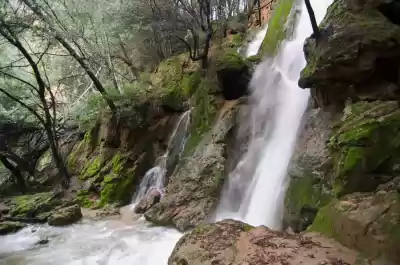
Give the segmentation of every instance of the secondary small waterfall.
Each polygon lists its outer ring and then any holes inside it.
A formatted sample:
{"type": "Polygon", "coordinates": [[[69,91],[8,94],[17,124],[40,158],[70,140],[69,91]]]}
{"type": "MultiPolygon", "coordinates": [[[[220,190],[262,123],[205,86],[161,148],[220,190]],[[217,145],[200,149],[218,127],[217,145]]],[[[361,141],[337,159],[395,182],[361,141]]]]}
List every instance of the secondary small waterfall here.
{"type": "MultiPolygon", "coordinates": [[[[309,91],[300,89],[297,85],[300,71],[306,65],[303,53],[303,42],[312,32],[310,21],[303,2],[303,6],[294,35],[291,40],[282,42],[280,49],[274,58],[267,58],[257,67],[250,85],[251,93],[250,105],[251,111],[251,118],[243,121],[243,123],[250,122],[251,134],[251,139],[248,150],[242,157],[235,170],[230,174],[228,183],[226,184],[216,216],[218,220],[229,218],[238,219],[253,225],[265,225],[272,229],[281,229],[283,202],[286,185],[286,177],[288,165],[291,159],[302,117],[306,109],[309,98],[309,91]]],[[[318,23],[323,18],[331,0],[311,0],[318,23]]],[[[254,48],[258,50],[261,44],[257,36],[253,44],[249,46],[248,55],[254,54],[254,48]]],[[[262,30],[260,34],[265,34],[262,30]]]]}
{"type": "Polygon", "coordinates": [[[165,153],[161,156],[156,159],[155,166],[147,171],[139,187],[138,192],[134,195],[133,202],[135,204],[140,202],[148,192],[154,189],[158,190],[162,193],[165,186],[165,178],[167,171],[174,167],[182,152],[183,151],[187,136],[190,123],[190,110],[184,113],[180,116],[172,133],[170,137],[167,149],[165,153]]]}
{"type": "Polygon", "coordinates": [[[268,29],[268,24],[266,24],[256,35],[252,41],[249,44],[246,51],[246,56],[248,57],[252,56],[257,55],[261,45],[263,41],[265,36],[268,29]]]}

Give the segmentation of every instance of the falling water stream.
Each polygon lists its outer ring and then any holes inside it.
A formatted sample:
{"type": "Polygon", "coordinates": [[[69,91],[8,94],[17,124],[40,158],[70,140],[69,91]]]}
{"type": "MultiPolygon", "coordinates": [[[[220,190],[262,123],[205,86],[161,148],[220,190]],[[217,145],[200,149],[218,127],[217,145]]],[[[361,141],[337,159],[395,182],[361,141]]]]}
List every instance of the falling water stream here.
{"type": "MultiPolygon", "coordinates": [[[[251,84],[251,139],[248,150],[242,157],[224,189],[220,204],[216,214],[218,219],[231,218],[243,220],[254,225],[265,225],[279,230],[287,166],[290,160],[302,116],[306,108],[309,96],[308,92],[297,87],[299,72],[305,63],[302,49],[304,40],[312,32],[306,12],[302,12],[293,40],[284,42],[275,59],[266,59],[257,68],[251,84]]],[[[99,221],[87,219],[78,224],[62,228],[50,227],[46,225],[28,227],[15,234],[0,237],[0,265],[125,265],[158,265],[167,264],[168,257],[182,234],[173,229],[153,227],[141,218],[133,220],[130,206],[126,218],[99,221]],[[44,238],[50,239],[48,245],[36,245],[35,243],[44,238]]],[[[168,168],[168,157],[179,153],[183,145],[190,115],[186,113],[181,117],[173,134],[180,136],[171,138],[166,155],[159,158],[154,168],[148,172],[133,202],[138,201],[152,188],[163,189],[165,180],[165,173],[168,168]]],[[[318,21],[321,20],[331,0],[311,0],[318,21]]],[[[267,29],[265,26],[249,46],[246,55],[251,56],[257,53],[267,29]]]]}
{"type": "MultiPolygon", "coordinates": [[[[300,89],[297,84],[301,70],[305,65],[303,50],[304,39],[312,33],[310,21],[305,8],[303,8],[292,40],[285,41],[281,44],[280,49],[274,58],[264,60],[257,68],[250,84],[251,94],[251,119],[247,119],[244,123],[250,120],[251,138],[248,150],[242,157],[235,170],[231,173],[227,184],[224,190],[216,216],[217,220],[228,218],[238,219],[253,225],[265,225],[273,229],[281,229],[283,201],[285,189],[287,168],[292,155],[302,117],[307,107],[309,96],[309,91],[300,89]]],[[[311,3],[315,11],[317,21],[321,21],[331,0],[312,0],[311,3]]],[[[249,45],[248,55],[254,55],[261,45],[257,36],[253,45],[249,45]]]]}

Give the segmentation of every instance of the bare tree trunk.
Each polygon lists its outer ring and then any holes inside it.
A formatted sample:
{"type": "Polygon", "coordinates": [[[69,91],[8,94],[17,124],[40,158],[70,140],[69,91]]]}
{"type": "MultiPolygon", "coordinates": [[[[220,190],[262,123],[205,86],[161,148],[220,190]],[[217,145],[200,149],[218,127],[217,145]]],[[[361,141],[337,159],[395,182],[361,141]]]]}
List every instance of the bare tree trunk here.
{"type": "Polygon", "coordinates": [[[107,103],[112,112],[116,112],[117,109],[113,101],[109,97],[106,91],[103,86],[89,66],[85,61],[83,57],[80,56],[59,32],[53,24],[46,17],[35,3],[28,0],[22,0],[32,11],[48,25],[53,32],[55,38],[70,54],[79,64],[89,76],[97,90],[100,92],[104,99],[107,103]]]}
{"type": "Polygon", "coordinates": [[[317,23],[316,20],[314,12],[309,0],[305,0],[305,4],[309,15],[312,27],[314,33],[313,34],[316,40],[318,40],[320,37],[320,31],[317,23]]]}
{"type": "Polygon", "coordinates": [[[138,77],[138,72],[136,68],[135,68],[132,60],[129,55],[121,38],[119,36],[119,44],[123,53],[124,57],[124,60],[123,60],[129,67],[131,71],[133,79],[138,77]]]}
{"type": "Polygon", "coordinates": [[[18,168],[11,164],[8,160],[4,155],[0,155],[0,161],[11,173],[14,176],[15,180],[15,181],[21,192],[25,192],[27,188],[26,185],[25,181],[21,172],[18,168]]]}

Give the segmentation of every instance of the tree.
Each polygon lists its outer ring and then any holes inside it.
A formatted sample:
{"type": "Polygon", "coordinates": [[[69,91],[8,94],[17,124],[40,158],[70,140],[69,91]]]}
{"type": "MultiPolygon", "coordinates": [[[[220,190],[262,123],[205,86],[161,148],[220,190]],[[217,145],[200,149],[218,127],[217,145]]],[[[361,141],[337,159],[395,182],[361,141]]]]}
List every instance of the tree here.
{"type": "Polygon", "coordinates": [[[66,167],[59,153],[59,148],[56,129],[56,121],[57,123],[55,98],[48,81],[46,70],[42,63],[43,56],[45,55],[52,45],[51,41],[45,40],[46,46],[42,52],[33,52],[29,44],[23,41],[24,34],[28,34],[27,29],[27,24],[29,17],[24,20],[16,20],[16,14],[20,9],[13,9],[9,2],[10,9],[3,9],[0,15],[0,35],[3,39],[3,45],[7,44],[9,49],[14,50],[19,56],[18,62],[23,62],[23,64],[16,65],[14,60],[1,68],[0,73],[2,77],[2,87],[0,87],[0,92],[10,100],[15,102],[32,114],[43,128],[46,134],[55,164],[63,181],[64,186],[68,186],[69,176],[66,167]],[[35,104],[33,105],[24,98],[17,95],[13,92],[15,84],[27,94],[32,94],[35,98],[35,104]],[[23,71],[28,71],[28,75],[33,77],[34,83],[25,79],[19,74],[23,71]]]}
{"type": "Polygon", "coordinates": [[[86,60],[84,54],[77,51],[81,51],[80,46],[77,42],[70,43],[67,37],[68,29],[62,25],[62,22],[58,18],[55,12],[52,8],[49,2],[43,0],[48,10],[44,11],[44,7],[41,6],[34,1],[26,0],[21,0],[37,17],[44,25],[43,30],[48,34],[56,39],[68,52],[78,63],[89,77],[92,81],[97,90],[101,93],[104,99],[107,103],[112,112],[116,112],[116,107],[113,101],[111,100],[102,84],[96,76],[94,72],[91,68],[89,64],[86,60]],[[72,46],[76,45],[76,49],[72,46]]]}
{"type": "Polygon", "coordinates": [[[313,31],[313,36],[317,41],[320,37],[320,31],[318,25],[316,21],[315,15],[313,9],[309,0],[305,0],[305,4],[307,9],[307,11],[309,15],[313,31]]]}

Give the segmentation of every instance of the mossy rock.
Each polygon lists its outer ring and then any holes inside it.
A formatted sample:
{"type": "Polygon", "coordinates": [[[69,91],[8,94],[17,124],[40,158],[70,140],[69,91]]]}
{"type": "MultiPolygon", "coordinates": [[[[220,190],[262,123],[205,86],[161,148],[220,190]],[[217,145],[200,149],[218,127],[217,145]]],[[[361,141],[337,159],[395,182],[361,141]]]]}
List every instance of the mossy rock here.
{"type": "Polygon", "coordinates": [[[20,230],[27,226],[26,225],[22,223],[18,222],[8,221],[1,221],[0,224],[0,235],[5,235],[18,232],[20,230]]]}
{"type": "Polygon", "coordinates": [[[237,99],[247,94],[247,90],[249,82],[250,82],[252,69],[251,65],[240,56],[235,49],[224,49],[219,55],[216,62],[216,70],[219,82],[225,99],[230,100],[237,99]]]}
{"type": "Polygon", "coordinates": [[[333,196],[320,177],[315,175],[317,173],[309,172],[305,172],[301,177],[291,177],[290,183],[286,192],[285,199],[285,226],[289,226],[296,232],[304,231],[313,221],[319,209],[330,202],[333,196]]]}
{"type": "Polygon", "coordinates": [[[273,8],[274,10],[271,17],[268,22],[268,29],[261,46],[260,50],[260,54],[262,57],[267,56],[275,55],[278,49],[279,45],[286,37],[286,23],[289,19],[289,15],[293,7],[295,0],[279,0],[274,3],[273,8]]]}
{"type": "Polygon", "coordinates": [[[400,110],[397,106],[397,102],[388,101],[384,102],[375,101],[377,102],[360,102],[352,104],[346,107],[344,116],[335,126],[334,134],[330,140],[329,145],[333,157],[334,171],[334,187],[335,193],[339,196],[358,191],[363,192],[368,191],[372,191],[380,184],[388,180],[398,172],[397,166],[400,162],[400,110]]]}
{"type": "Polygon", "coordinates": [[[317,43],[314,38],[307,39],[304,47],[307,63],[300,75],[299,86],[303,88],[311,88],[316,89],[313,93],[318,101],[318,105],[323,106],[343,103],[349,98],[358,98],[372,100],[396,100],[396,83],[396,77],[398,73],[400,54],[400,27],[387,19],[377,8],[367,4],[361,7],[354,8],[356,1],[344,0],[336,0],[329,8],[325,17],[320,26],[322,36],[317,43]]]}
{"type": "Polygon", "coordinates": [[[12,206],[10,210],[9,214],[13,217],[24,219],[28,221],[41,222],[45,222],[50,215],[52,210],[64,203],[61,200],[51,192],[47,192],[45,193],[39,193],[31,195],[26,195],[14,197],[12,201],[12,206]]]}
{"type": "Polygon", "coordinates": [[[388,192],[379,192],[375,194],[367,193],[358,193],[347,196],[339,200],[335,200],[320,210],[312,225],[308,230],[318,232],[337,240],[345,246],[359,250],[367,256],[375,258],[384,258],[393,262],[393,264],[399,264],[400,260],[400,256],[398,252],[398,247],[400,243],[400,197],[396,190],[388,192]]]}

